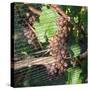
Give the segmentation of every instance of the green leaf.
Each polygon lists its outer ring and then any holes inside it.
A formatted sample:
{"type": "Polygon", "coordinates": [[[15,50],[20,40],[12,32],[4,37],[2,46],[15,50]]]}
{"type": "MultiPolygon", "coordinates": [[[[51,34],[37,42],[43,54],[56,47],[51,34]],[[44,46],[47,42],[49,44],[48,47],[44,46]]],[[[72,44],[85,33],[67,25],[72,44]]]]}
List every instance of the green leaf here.
{"type": "Polygon", "coordinates": [[[76,57],[80,54],[81,50],[80,46],[78,42],[78,37],[76,28],[75,30],[73,27],[74,31],[73,29],[70,33],[70,36],[68,44],[68,48],[69,56],[72,57],[76,57]]]}
{"type": "Polygon", "coordinates": [[[77,19],[79,19],[77,15],[76,17],[74,17],[75,24],[76,22],[77,24],[79,20],[77,19]]]}
{"type": "Polygon", "coordinates": [[[41,43],[42,42],[46,42],[45,36],[47,36],[48,39],[53,36],[53,35],[57,29],[56,23],[56,19],[58,15],[59,16],[57,13],[50,8],[48,8],[45,6],[43,6],[42,9],[42,14],[39,18],[39,22],[35,22],[34,27],[35,27],[37,36],[41,43]]]}
{"type": "Polygon", "coordinates": [[[77,43],[73,43],[72,45],[68,47],[68,52],[70,57],[73,58],[71,57],[76,57],[80,55],[81,50],[79,44],[77,43]]]}
{"type": "Polygon", "coordinates": [[[67,73],[68,71],[68,77],[67,84],[77,84],[82,83],[81,74],[82,70],[79,68],[68,68],[67,73]]]}
{"type": "Polygon", "coordinates": [[[77,44],[75,44],[70,47],[74,54],[74,57],[78,56],[80,53],[80,46],[77,44]]]}
{"type": "Polygon", "coordinates": [[[72,80],[72,84],[82,83],[81,82],[80,78],[81,70],[82,69],[77,68],[75,69],[74,70],[72,76],[73,77],[72,80]]]}

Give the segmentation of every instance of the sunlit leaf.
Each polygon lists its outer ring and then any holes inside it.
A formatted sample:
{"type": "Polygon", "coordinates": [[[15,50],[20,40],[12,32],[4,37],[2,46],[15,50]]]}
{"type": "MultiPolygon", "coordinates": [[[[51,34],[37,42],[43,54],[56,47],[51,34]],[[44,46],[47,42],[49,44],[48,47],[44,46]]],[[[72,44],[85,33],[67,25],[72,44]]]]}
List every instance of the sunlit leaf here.
{"type": "Polygon", "coordinates": [[[67,84],[77,84],[82,83],[82,80],[80,75],[81,75],[82,70],[79,68],[70,68],[66,71],[68,72],[68,77],[67,84]]]}
{"type": "Polygon", "coordinates": [[[74,44],[76,45],[73,45],[70,47],[74,54],[74,57],[78,56],[80,53],[80,46],[78,44],[74,44]]]}
{"type": "Polygon", "coordinates": [[[47,6],[43,6],[42,9],[42,14],[39,18],[39,22],[35,22],[34,26],[35,26],[37,36],[40,41],[41,42],[45,42],[46,40],[45,41],[45,37],[46,35],[48,39],[49,38],[52,36],[53,36],[53,35],[57,29],[56,22],[57,15],[58,17],[59,15],[51,9],[46,7],[47,6]]]}

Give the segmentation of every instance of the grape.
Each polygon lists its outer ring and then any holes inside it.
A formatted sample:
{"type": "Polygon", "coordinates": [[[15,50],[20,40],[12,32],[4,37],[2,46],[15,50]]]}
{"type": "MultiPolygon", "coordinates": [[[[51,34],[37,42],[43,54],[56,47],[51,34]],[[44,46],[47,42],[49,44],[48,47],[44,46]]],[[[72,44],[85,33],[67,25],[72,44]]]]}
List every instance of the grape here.
{"type": "Polygon", "coordinates": [[[23,30],[24,36],[25,36],[28,42],[28,44],[32,44],[32,46],[34,46],[34,49],[39,49],[40,48],[40,44],[39,44],[38,40],[35,34],[35,32],[32,30],[32,28],[34,29],[33,25],[35,21],[35,17],[33,16],[28,17],[26,16],[26,19],[25,19],[26,22],[24,23],[24,30],[23,30]],[[29,25],[31,25],[29,26],[29,25]],[[30,26],[32,26],[30,27],[30,26]],[[32,27],[32,28],[31,28],[32,27]]]}
{"type": "Polygon", "coordinates": [[[52,55],[56,62],[55,61],[55,65],[50,65],[52,66],[49,70],[50,73],[48,74],[55,75],[57,73],[59,75],[60,75],[64,72],[65,72],[66,69],[68,65],[66,58],[67,56],[67,44],[68,30],[68,21],[64,18],[61,16],[57,18],[56,23],[57,27],[58,27],[56,32],[54,36],[50,38],[52,39],[49,40],[49,47],[51,48],[50,51],[50,55],[52,55]]]}

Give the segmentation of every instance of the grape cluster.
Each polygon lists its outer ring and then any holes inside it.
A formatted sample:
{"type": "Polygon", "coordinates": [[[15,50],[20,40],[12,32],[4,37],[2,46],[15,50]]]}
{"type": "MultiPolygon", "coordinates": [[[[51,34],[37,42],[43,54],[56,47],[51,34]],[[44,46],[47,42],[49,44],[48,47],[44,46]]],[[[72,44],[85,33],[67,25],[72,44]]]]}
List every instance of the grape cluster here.
{"type": "Polygon", "coordinates": [[[51,65],[49,69],[48,68],[49,74],[53,75],[58,74],[59,75],[63,73],[63,71],[64,73],[68,65],[67,60],[68,59],[66,59],[68,54],[67,51],[67,42],[68,38],[67,40],[68,36],[68,30],[69,32],[68,27],[68,21],[64,18],[61,16],[58,18],[57,17],[56,24],[58,28],[55,34],[56,35],[52,35],[54,36],[50,38],[49,41],[50,55],[53,56],[54,60],[55,58],[55,63],[51,65]]]}
{"type": "Polygon", "coordinates": [[[33,25],[35,21],[35,17],[33,16],[28,17],[30,16],[27,14],[27,17],[25,18],[24,27],[24,31],[23,29],[24,35],[26,38],[28,42],[28,44],[32,44],[34,47],[34,49],[38,49],[40,47],[36,36],[34,31],[35,29],[33,26],[33,25]]]}

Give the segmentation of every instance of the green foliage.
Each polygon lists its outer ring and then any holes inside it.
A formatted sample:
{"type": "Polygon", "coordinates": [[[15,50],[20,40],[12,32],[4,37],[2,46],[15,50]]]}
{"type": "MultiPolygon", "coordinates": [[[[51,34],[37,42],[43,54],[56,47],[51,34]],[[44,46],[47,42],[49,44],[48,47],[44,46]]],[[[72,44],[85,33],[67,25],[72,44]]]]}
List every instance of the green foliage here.
{"type": "Polygon", "coordinates": [[[74,55],[74,57],[77,57],[80,53],[80,46],[77,44],[75,44],[70,47],[70,48],[72,51],[74,55]]]}
{"type": "Polygon", "coordinates": [[[77,84],[82,83],[81,74],[82,70],[79,68],[68,68],[67,73],[68,71],[68,77],[67,84],[77,84]]]}
{"type": "Polygon", "coordinates": [[[82,9],[81,7],[81,10],[79,14],[80,16],[80,22],[82,22],[85,32],[87,33],[87,29],[88,21],[88,14],[87,10],[88,8],[87,7],[83,7],[82,9]]]}
{"type": "MultiPolygon", "coordinates": [[[[80,53],[81,51],[80,46],[78,42],[78,39],[77,30],[73,30],[70,32],[70,36],[68,46],[68,50],[70,57],[77,57],[80,53]]],[[[73,29],[74,29],[74,28],[73,27],[73,29]]]]}
{"type": "Polygon", "coordinates": [[[39,22],[35,22],[34,26],[35,26],[37,36],[41,43],[42,42],[46,42],[46,41],[45,37],[50,38],[52,35],[53,37],[53,35],[57,29],[56,23],[56,19],[59,15],[51,9],[46,6],[43,6],[42,9],[42,14],[39,18],[39,22]]]}

